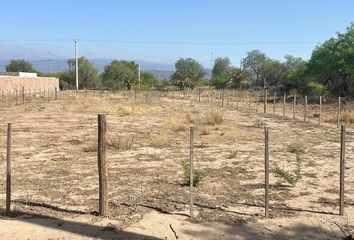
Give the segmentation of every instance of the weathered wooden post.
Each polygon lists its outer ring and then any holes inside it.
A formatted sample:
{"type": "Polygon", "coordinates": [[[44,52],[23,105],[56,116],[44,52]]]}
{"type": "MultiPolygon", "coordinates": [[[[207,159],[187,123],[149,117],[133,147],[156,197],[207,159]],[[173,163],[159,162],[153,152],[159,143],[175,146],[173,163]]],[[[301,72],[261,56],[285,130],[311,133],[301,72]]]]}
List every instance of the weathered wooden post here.
{"type": "Polygon", "coordinates": [[[269,214],[269,132],[268,127],[266,127],[264,128],[265,138],[265,217],[268,218],[269,214]]]}
{"type": "Polygon", "coordinates": [[[321,121],[322,107],[322,96],[319,96],[319,115],[318,124],[321,125],[321,121]]]}
{"type": "Polygon", "coordinates": [[[201,99],[201,89],[199,87],[198,92],[198,100],[200,103],[201,99]]]}
{"type": "Polygon", "coordinates": [[[337,117],[337,127],[339,128],[341,120],[340,117],[341,119],[341,96],[339,96],[338,101],[337,117]]]}
{"type": "Polygon", "coordinates": [[[285,117],[285,113],[286,101],[286,93],[284,93],[283,100],[283,117],[285,117]]]}
{"type": "Polygon", "coordinates": [[[18,92],[17,88],[15,92],[16,96],[16,105],[18,105],[18,92]]]}
{"type": "Polygon", "coordinates": [[[106,118],[104,114],[98,114],[98,161],[99,183],[99,215],[102,216],[107,216],[108,214],[108,178],[108,174],[106,157],[107,141],[107,127],[106,118]]]}
{"type": "Polygon", "coordinates": [[[345,126],[343,123],[341,126],[341,132],[340,151],[340,204],[339,215],[343,215],[344,213],[344,180],[345,174],[344,176],[345,164],[345,126]]]}
{"type": "Polygon", "coordinates": [[[223,87],[222,94],[222,95],[221,99],[222,97],[221,101],[222,99],[221,104],[222,108],[224,105],[224,96],[225,90],[223,87]]]}
{"type": "Polygon", "coordinates": [[[55,88],[55,100],[57,100],[57,94],[58,90],[56,86],[55,88]]]}
{"type": "Polygon", "coordinates": [[[193,190],[193,179],[194,181],[193,172],[193,162],[194,144],[194,125],[190,126],[190,160],[189,164],[190,168],[190,217],[193,218],[193,207],[194,203],[193,190]]]}
{"type": "Polygon", "coordinates": [[[273,114],[275,117],[275,113],[276,99],[276,92],[274,92],[273,99],[273,114]]]}
{"type": "Polygon", "coordinates": [[[11,123],[8,123],[7,136],[7,149],[6,168],[6,208],[5,213],[8,217],[10,215],[11,209],[11,138],[12,130],[11,123]]]}
{"type": "Polygon", "coordinates": [[[268,113],[267,112],[267,104],[268,98],[267,100],[268,94],[267,88],[266,90],[265,88],[264,97],[264,114],[268,113]]]}
{"type": "Polygon", "coordinates": [[[23,86],[22,88],[22,101],[24,105],[25,103],[25,90],[23,86]]]}
{"type": "Polygon", "coordinates": [[[296,94],[294,95],[293,104],[293,119],[295,119],[296,115],[296,94]]]}
{"type": "Polygon", "coordinates": [[[304,111],[304,122],[306,122],[307,118],[307,102],[308,104],[307,100],[307,96],[305,96],[305,100],[304,111]]]}

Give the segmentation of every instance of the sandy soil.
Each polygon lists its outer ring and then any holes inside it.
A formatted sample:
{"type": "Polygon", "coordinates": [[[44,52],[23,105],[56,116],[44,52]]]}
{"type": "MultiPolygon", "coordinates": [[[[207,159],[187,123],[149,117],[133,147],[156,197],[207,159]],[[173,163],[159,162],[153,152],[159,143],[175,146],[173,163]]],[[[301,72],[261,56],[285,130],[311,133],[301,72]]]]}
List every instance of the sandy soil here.
{"type": "MultiPolygon", "coordinates": [[[[134,100],[134,94],[104,95],[90,93],[70,96],[63,92],[58,101],[47,102],[43,99],[31,99],[31,103],[2,109],[0,119],[3,126],[0,130],[2,146],[0,175],[5,176],[6,136],[6,123],[13,122],[13,151],[12,174],[13,179],[12,204],[13,214],[11,218],[0,215],[0,239],[177,239],[230,239],[331,239],[344,236],[346,229],[352,230],[354,223],[354,189],[353,132],[351,126],[347,126],[345,216],[338,216],[339,188],[339,131],[335,124],[324,123],[319,127],[316,119],[311,119],[306,124],[299,113],[298,120],[292,121],[291,105],[288,106],[286,119],[281,117],[281,104],[275,108],[278,116],[273,116],[271,105],[267,116],[261,115],[262,106],[253,104],[249,111],[247,103],[240,103],[237,111],[235,99],[229,99],[222,109],[220,97],[211,104],[205,95],[200,102],[194,97],[190,100],[174,95],[154,94],[139,94],[134,100]],[[107,220],[97,216],[98,179],[97,172],[97,115],[100,111],[107,114],[109,137],[108,159],[109,164],[110,214],[107,220]],[[275,163],[292,172],[296,167],[295,154],[289,151],[289,145],[301,142],[303,178],[293,187],[272,173],[270,177],[270,219],[264,219],[264,141],[263,128],[266,124],[270,129],[270,155],[271,167],[275,163]],[[181,161],[189,158],[189,127],[192,123],[196,127],[195,144],[195,168],[205,171],[207,176],[195,190],[195,218],[190,221],[188,214],[189,188],[185,186],[181,161]],[[223,123],[214,125],[211,118],[215,115],[223,117],[223,123]]],[[[0,212],[4,212],[5,200],[5,181],[0,181],[0,212]]]]}

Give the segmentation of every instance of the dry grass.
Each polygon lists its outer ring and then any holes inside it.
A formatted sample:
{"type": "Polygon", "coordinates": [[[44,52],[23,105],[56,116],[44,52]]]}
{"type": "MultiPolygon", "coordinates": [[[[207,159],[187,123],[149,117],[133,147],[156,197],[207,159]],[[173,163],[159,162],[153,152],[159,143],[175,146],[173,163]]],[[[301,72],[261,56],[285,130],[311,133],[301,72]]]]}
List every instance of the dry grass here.
{"type": "Polygon", "coordinates": [[[166,132],[160,132],[158,133],[154,133],[150,134],[149,141],[149,146],[158,148],[171,147],[172,143],[172,139],[170,135],[166,132]]]}
{"type": "Polygon", "coordinates": [[[196,122],[196,118],[194,114],[191,112],[186,112],[185,117],[187,123],[194,123],[196,122]]]}
{"type": "Polygon", "coordinates": [[[109,147],[112,147],[120,151],[128,150],[132,148],[135,141],[135,136],[127,136],[115,135],[117,136],[113,136],[109,137],[108,144],[109,147]]]}
{"type": "Polygon", "coordinates": [[[208,111],[206,115],[206,122],[208,125],[212,125],[212,126],[221,124],[223,121],[223,113],[215,109],[212,109],[208,111]]]}
{"type": "Polygon", "coordinates": [[[172,119],[171,117],[167,123],[168,128],[172,130],[173,131],[180,132],[178,131],[183,131],[187,130],[187,126],[186,125],[182,120],[176,117],[172,117],[172,119]]]}

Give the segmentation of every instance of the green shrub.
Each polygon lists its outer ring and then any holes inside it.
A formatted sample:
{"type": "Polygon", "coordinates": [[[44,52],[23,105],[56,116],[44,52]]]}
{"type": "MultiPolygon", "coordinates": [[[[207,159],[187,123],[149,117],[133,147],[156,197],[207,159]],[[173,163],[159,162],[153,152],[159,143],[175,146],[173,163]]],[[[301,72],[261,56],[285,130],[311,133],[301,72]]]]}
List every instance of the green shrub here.
{"type": "Polygon", "coordinates": [[[309,82],[308,82],[306,86],[307,88],[308,94],[320,96],[323,95],[324,91],[325,91],[325,87],[321,84],[317,82],[311,81],[309,82]]]}
{"type": "Polygon", "coordinates": [[[303,143],[292,143],[288,145],[288,151],[295,154],[301,154],[305,152],[305,147],[303,143]]]}
{"type": "MultiPolygon", "coordinates": [[[[200,182],[202,182],[207,175],[205,171],[196,169],[193,169],[193,186],[198,186],[200,182]]],[[[184,183],[185,185],[189,185],[190,183],[190,167],[189,162],[188,160],[184,160],[182,161],[182,165],[184,176],[184,183]]]]}
{"type": "Polygon", "coordinates": [[[292,173],[276,164],[274,164],[272,168],[272,172],[278,177],[284,180],[293,186],[300,180],[301,180],[304,174],[303,170],[302,169],[302,161],[300,155],[301,154],[297,152],[296,155],[296,168],[294,172],[292,173]]]}
{"type": "Polygon", "coordinates": [[[230,154],[228,157],[229,159],[233,159],[237,157],[238,153],[238,151],[236,150],[232,150],[231,149],[230,154]]]}

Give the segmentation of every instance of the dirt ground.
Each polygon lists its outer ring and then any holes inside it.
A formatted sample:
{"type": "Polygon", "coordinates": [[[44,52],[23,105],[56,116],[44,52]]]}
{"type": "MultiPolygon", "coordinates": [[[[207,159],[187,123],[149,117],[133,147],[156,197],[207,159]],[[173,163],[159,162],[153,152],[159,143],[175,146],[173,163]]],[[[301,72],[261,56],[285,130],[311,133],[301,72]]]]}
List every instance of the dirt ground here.
{"type": "Polygon", "coordinates": [[[236,103],[236,99],[228,98],[222,108],[220,95],[210,103],[210,98],[203,94],[199,103],[197,94],[183,99],[182,94],[148,93],[138,93],[135,99],[134,93],[104,94],[82,92],[78,95],[62,91],[58,101],[48,101],[40,97],[28,99],[28,104],[2,108],[0,114],[1,129],[1,162],[0,174],[4,180],[0,182],[0,239],[324,239],[340,239],[354,232],[354,162],[353,147],[354,137],[352,125],[346,126],[345,203],[344,216],[339,216],[339,184],[340,132],[336,124],[324,122],[319,127],[313,113],[309,112],[309,122],[304,123],[300,110],[296,120],[292,119],[291,103],[287,105],[286,118],[281,117],[282,104],[275,105],[277,116],[273,116],[272,105],[267,106],[269,114],[264,116],[262,104],[236,103]],[[109,138],[108,157],[109,165],[109,218],[98,217],[97,123],[97,113],[106,113],[109,138]],[[293,186],[274,174],[270,173],[270,218],[264,219],[264,126],[269,126],[270,154],[270,168],[277,164],[292,173],[296,167],[296,154],[289,149],[295,145],[301,152],[302,179],[293,186]],[[182,161],[189,159],[189,125],[195,125],[194,168],[205,172],[207,176],[195,189],[195,219],[189,219],[189,187],[185,186],[182,161]],[[13,123],[12,147],[12,217],[4,217],[5,197],[6,123],[13,123]]]}

